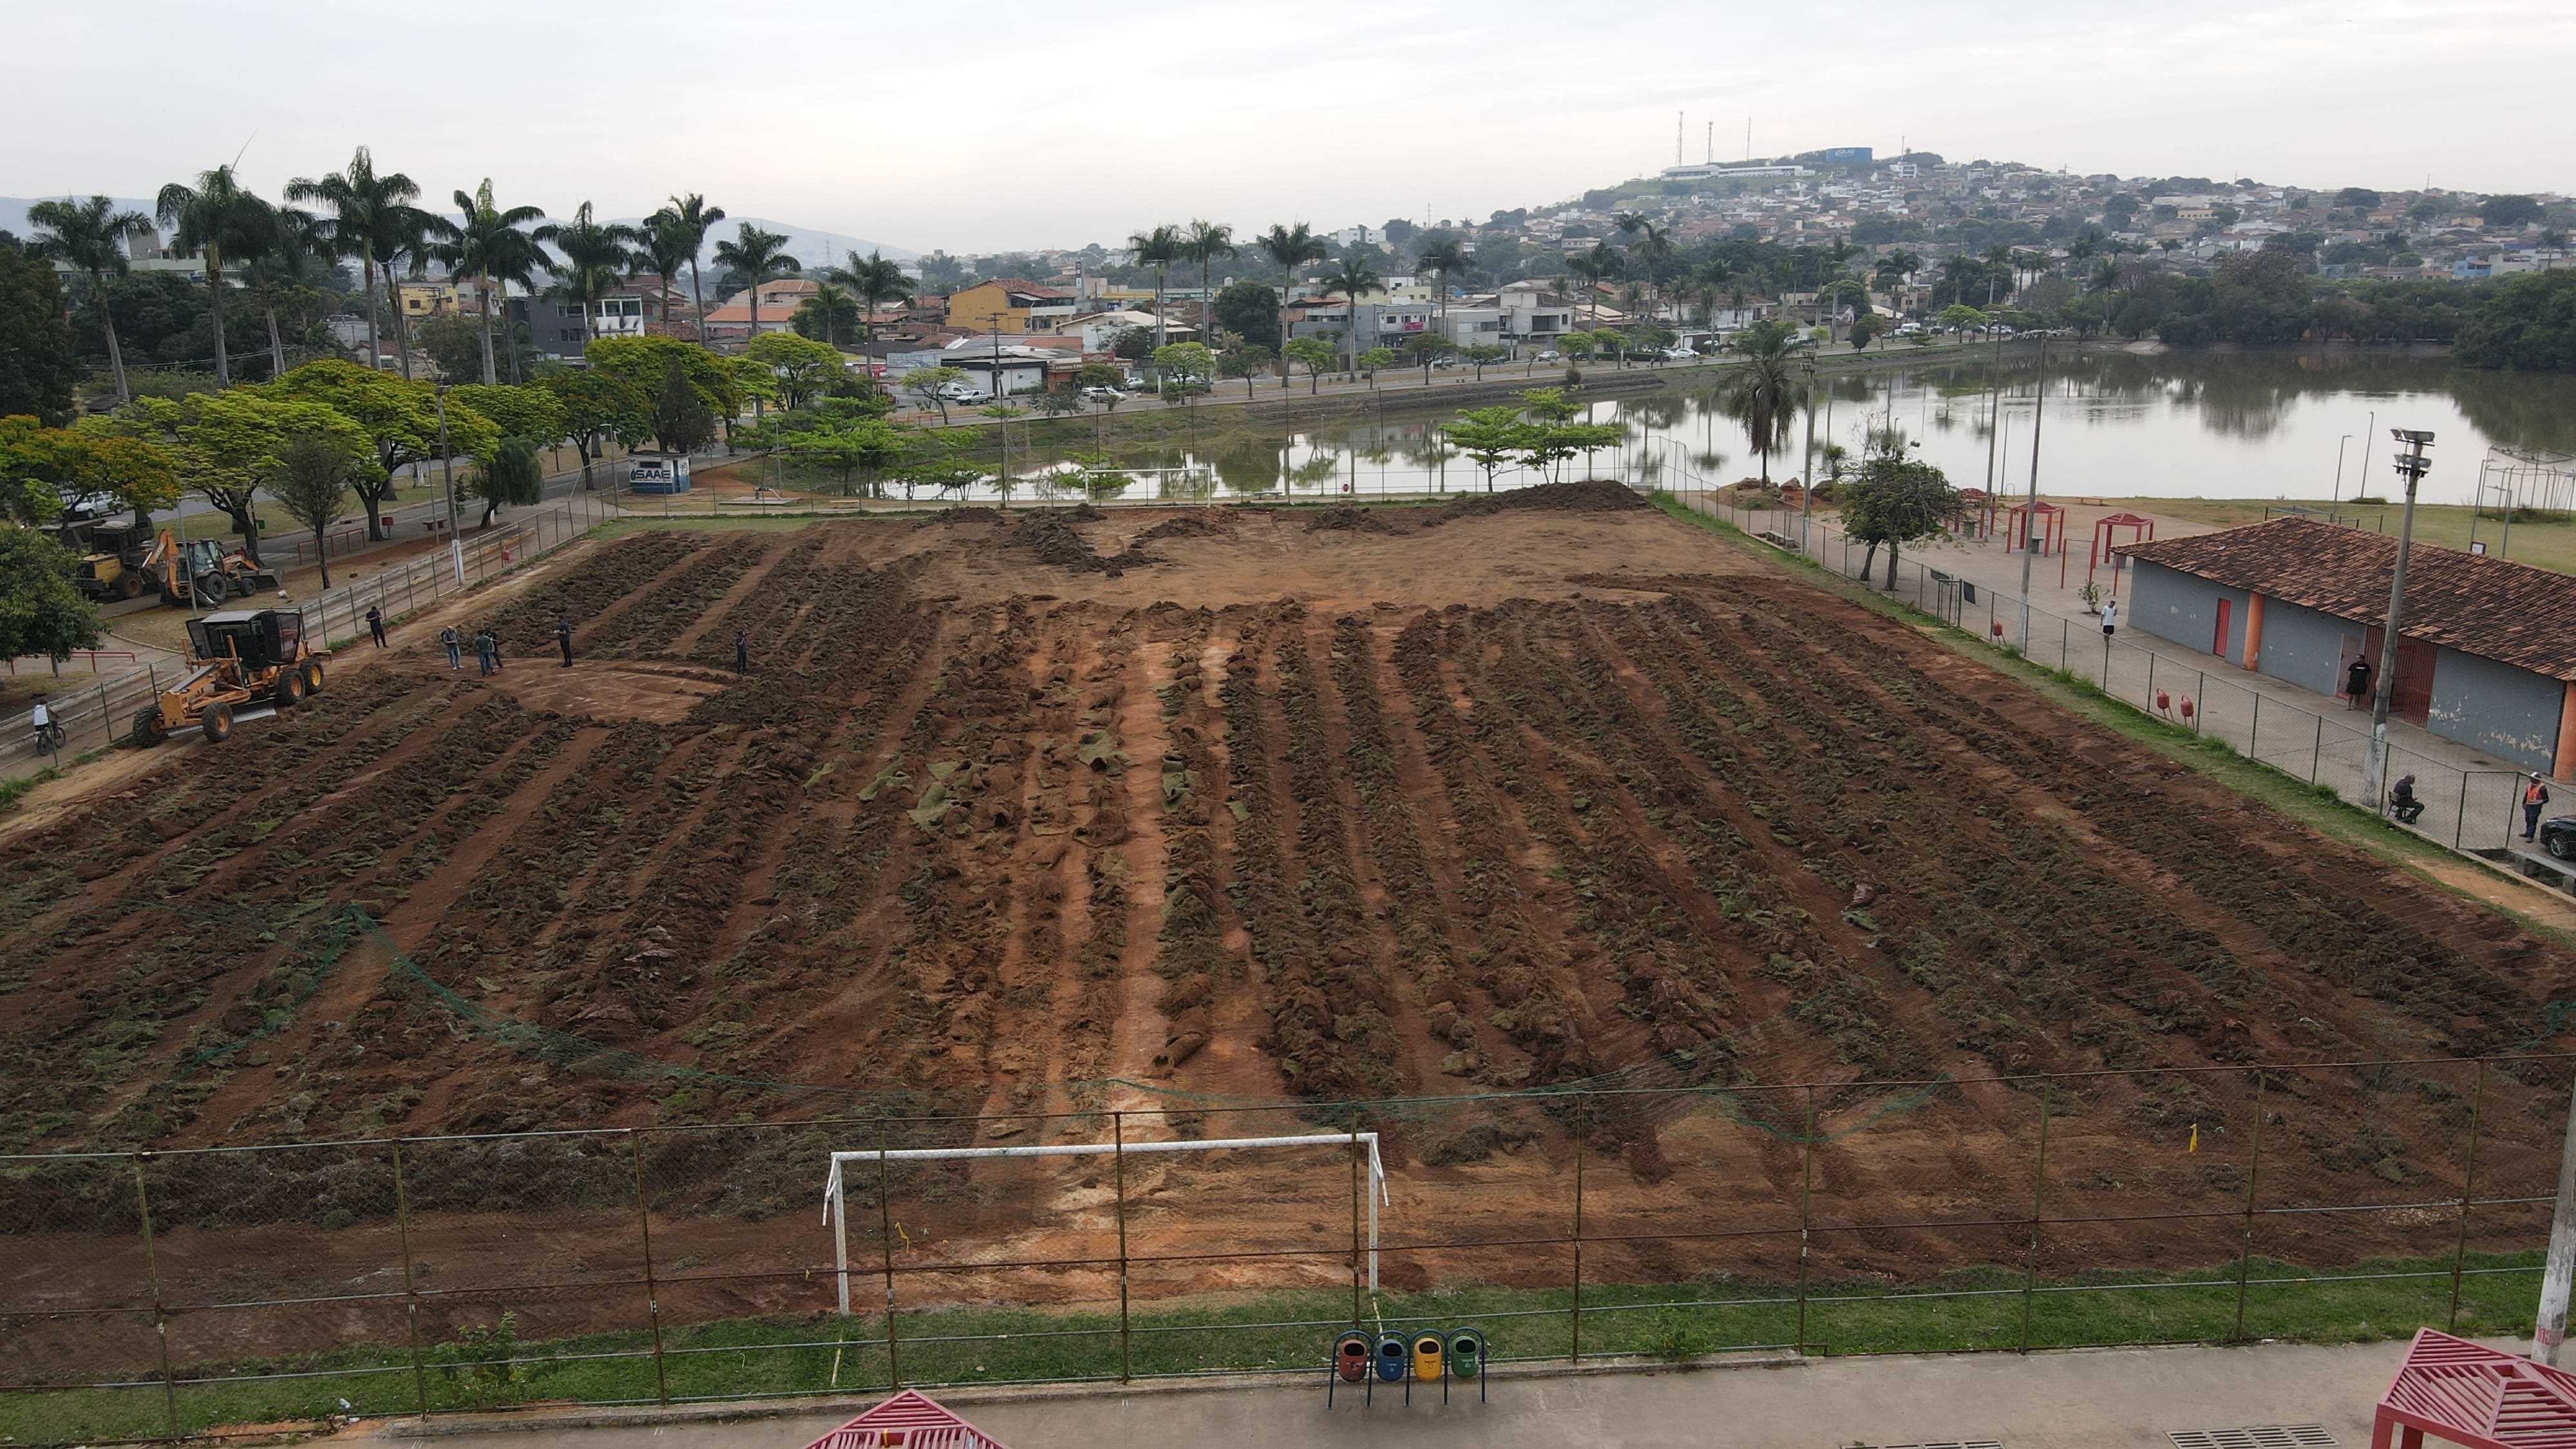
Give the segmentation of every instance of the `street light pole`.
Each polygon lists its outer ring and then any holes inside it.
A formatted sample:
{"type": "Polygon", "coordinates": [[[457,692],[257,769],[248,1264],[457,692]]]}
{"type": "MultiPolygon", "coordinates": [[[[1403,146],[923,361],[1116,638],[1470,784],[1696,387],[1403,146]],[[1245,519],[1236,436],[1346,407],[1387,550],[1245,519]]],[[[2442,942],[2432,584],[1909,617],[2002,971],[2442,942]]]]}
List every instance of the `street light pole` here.
{"type": "Polygon", "coordinates": [[[2339,504],[2340,492],[2340,479],[2343,468],[2345,451],[2351,436],[2347,434],[2340,437],[2338,445],[2338,452],[2333,490],[2330,500],[2339,504]]]}
{"type": "Polygon", "coordinates": [[[466,578],[461,549],[461,538],[449,450],[447,422],[444,410],[444,395],[447,385],[442,378],[434,384],[434,398],[436,406],[448,529],[451,541],[451,555],[459,589],[466,586],[466,578]]]}
{"type": "Polygon", "coordinates": [[[2020,645],[2025,656],[2029,654],[2031,618],[2032,545],[2037,535],[2036,505],[2038,500],[2038,487],[2041,429],[2044,416],[2044,400],[2048,381],[2046,371],[2048,339],[2041,338],[2038,383],[2034,401],[2034,420],[2021,566],[2020,645]]]}
{"type": "Polygon", "coordinates": [[[1805,549],[1812,512],[1812,499],[1816,483],[1815,470],[1816,455],[1815,440],[1817,401],[1816,370],[1811,359],[1806,368],[1808,390],[1799,540],[1801,550],[1805,549]]]}
{"type": "Polygon", "coordinates": [[[2404,589],[2411,542],[2411,529],[2419,482],[2431,463],[2423,454],[2435,436],[2429,431],[2392,429],[2392,436],[2407,447],[2396,460],[2396,469],[2405,481],[2406,494],[2398,552],[2392,573],[2391,596],[2384,629],[2365,784],[2374,810],[2383,810],[2388,748],[2388,717],[2392,698],[2397,644],[2402,621],[2404,589]]]}

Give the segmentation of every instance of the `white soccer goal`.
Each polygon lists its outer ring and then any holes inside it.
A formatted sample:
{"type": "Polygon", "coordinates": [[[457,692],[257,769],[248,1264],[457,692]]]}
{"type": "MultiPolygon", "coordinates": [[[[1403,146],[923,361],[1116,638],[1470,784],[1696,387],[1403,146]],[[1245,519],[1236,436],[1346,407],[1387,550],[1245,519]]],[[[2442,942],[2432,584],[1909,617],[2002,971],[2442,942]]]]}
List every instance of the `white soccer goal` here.
{"type": "Polygon", "coordinates": [[[1248,1149],[1339,1148],[1356,1153],[1365,1148],[1368,1185],[1366,1233],[1368,1286],[1373,1291],[1378,1285],[1378,1219],[1381,1203],[1391,1206],[1375,1132],[1194,1140],[1104,1142],[992,1147],[833,1151],[824,1191],[823,1220],[833,1230],[839,1309],[850,1313],[848,1248],[844,1164],[1194,1152],[1248,1149]]]}

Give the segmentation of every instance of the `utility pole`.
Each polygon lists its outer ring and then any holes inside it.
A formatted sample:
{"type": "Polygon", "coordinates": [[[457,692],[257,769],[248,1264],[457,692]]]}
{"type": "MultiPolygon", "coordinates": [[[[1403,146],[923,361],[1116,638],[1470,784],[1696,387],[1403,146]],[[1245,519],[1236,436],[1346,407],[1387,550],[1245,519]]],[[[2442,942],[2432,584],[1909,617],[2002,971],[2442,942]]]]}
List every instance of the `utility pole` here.
{"type": "Polygon", "coordinates": [[[1996,471],[1997,455],[1997,430],[2000,418],[2001,360],[2001,340],[1998,335],[1994,340],[1994,356],[1990,369],[1989,453],[1986,468],[1985,491],[1989,500],[1993,499],[1999,484],[1996,471]]]}
{"type": "MultiPolygon", "coordinates": [[[[2411,527],[2420,480],[2431,464],[2423,451],[2433,443],[2431,431],[2392,429],[2392,437],[2406,448],[2395,461],[2396,470],[2404,478],[2406,494],[2398,552],[2393,569],[2390,602],[2384,627],[2365,783],[2374,811],[2384,809],[2388,744],[2388,719],[2392,697],[2399,632],[2402,623],[2404,589],[2411,542],[2411,527]]],[[[2558,1253],[2558,1231],[2554,1229],[2552,1255],[2558,1253]]],[[[2561,1224],[2566,1231],[2576,1232],[2576,1225],[2561,1224]]],[[[2569,1251],[2576,1254],[2576,1242],[2569,1243],[2569,1251]]],[[[2561,1294],[2561,1320],[2564,1314],[2564,1298],[2561,1294]]]]}
{"type": "Polygon", "coordinates": [[[1808,390],[1804,452],[1805,456],[1801,504],[1799,542],[1802,553],[1806,545],[1812,512],[1812,500],[1815,487],[1815,434],[1817,403],[1816,370],[1811,360],[1806,367],[1808,390]]]}
{"type": "Polygon", "coordinates": [[[2025,512],[2020,585],[2020,646],[2025,656],[2030,653],[2032,556],[2033,545],[2043,536],[2037,528],[2036,508],[2038,493],[2041,424],[2044,416],[2044,399],[2048,383],[2046,371],[2047,338],[2042,338],[2040,347],[2038,384],[2034,402],[2034,428],[2031,451],[2028,491],[2025,512]]]}
{"type": "Polygon", "coordinates": [[[467,582],[461,553],[461,535],[449,453],[449,442],[446,416],[444,412],[444,394],[448,386],[442,378],[434,386],[444,489],[446,498],[447,524],[451,542],[451,555],[459,589],[465,587],[467,582]]]}
{"type": "Polygon", "coordinates": [[[2338,452],[2334,483],[2331,501],[2339,504],[2340,492],[2340,478],[2343,470],[2344,454],[2351,435],[2341,435],[2338,446],[2338,452]]]}

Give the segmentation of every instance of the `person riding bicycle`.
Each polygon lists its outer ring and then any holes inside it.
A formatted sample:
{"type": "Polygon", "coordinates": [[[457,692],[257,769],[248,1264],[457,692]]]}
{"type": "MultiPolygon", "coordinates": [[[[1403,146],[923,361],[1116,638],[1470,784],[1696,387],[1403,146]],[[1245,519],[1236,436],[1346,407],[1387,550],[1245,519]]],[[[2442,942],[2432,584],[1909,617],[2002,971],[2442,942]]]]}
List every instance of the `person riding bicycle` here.
{"type": "Polygon", "coordinates": [[[2389,800],[2390,813],[2401,824],[2414,824],[2424,812],[2426,805],[2415,795],[2413,775],[2409,774],[2399,778],[2391,788],[2389,800]]]}
{"type": "Polygon", "coordinates": [[[39,694],[35,699],[31,710],[30,719],[38,750],[59,750],[61,741],[61,733],[58,726],[54,724],[48,702],[49,695],[39,694]]]}

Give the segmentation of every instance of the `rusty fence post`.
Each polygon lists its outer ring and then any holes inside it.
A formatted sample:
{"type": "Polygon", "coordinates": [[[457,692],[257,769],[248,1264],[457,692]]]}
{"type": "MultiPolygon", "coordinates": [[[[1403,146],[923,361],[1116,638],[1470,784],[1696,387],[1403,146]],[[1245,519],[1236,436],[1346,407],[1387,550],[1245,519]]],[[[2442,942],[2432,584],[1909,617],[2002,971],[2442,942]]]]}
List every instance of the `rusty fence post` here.
{"type": "Polygon", "coordinates": [[[641,1155],[641,1135],[628,1128],[648,1315],[653,1343],[653,1356],[658,1401],[667,1407],[669,1400],[663,1337],[658,1305],[658,1293],[650,1232],[649,1213],[641,1155]]]}
{"type": "MultiPolygon", "coordinates": [[[[2454,850],[2460,849],[2464,838],[2467,798],[2469,789],[2470,773],[2464,769],[2461,773],[2461,786],[2455,821],[2454,850]]],[[[2508,832],[2508,845],[2511,839],[2508,832]]]]}
{"type": "Polygon", "coordinates": [[[1118,1248],[1120,1383],[1131,1382],[1129,1255],[1124,1192],[1123,1110],[1113,1111],[1113,1186],[1118,1248]]]}
{"type": "Polygon", "coordinates": [[[1579,1365],[1581,1356],[1582,1266],[1585,1161],[1587,1138],[1588,1094],[1578,1091],[1575,1096],[1574,1188],[1571,1247],[1570,1360],[1579,1365]]]}
{"type": "Polygon", "coordinates": [[[2242,1231],[2234,1329],[2231,1341],[2243,1341],[2251,1253],[2258,1193],[2266,1079],[2264,1071],[2258,1067],[2254,1072],[2253,1124],[2249,1154],[2247,1193],[2242,1221],[2242,1231]]]}
{"type": "Polygon", "coordinates": [[[431,1412],[426,1390],[425,1361],[419,1322],[419,1302],[416,1289],[415,1262],[409,1243],[408,1198],[401,1139],[391,1142],[398,1248],[402,1256],[402,1279],[417,1409],[423,1416],[431,1412]]]}
{"type": "Polygon", "coordinates": [[[160,1374],[163,1385],[169,1434],[175,1439],[183,1436],[175,1394],[175,1379],[171,1363],[168,1339],[168,1322],[162,1289],[157,1270],[157,1255],[143,1167],[148,1152],[129,1153],[133,1173],[140,1227],[155,1325],[160,1374]]]}
{"type": "Polygon", "coordinates": [[[2045,1204],[2046,1165],[2050,1110],[2050,1078],[2042,1077],[2039,1098],[2039,1122],[2034,1171],[2032,1216],[2021,1311],[2020,1353],[2027,1354],[2030,1348],[2032,1311],[2042,1238],[2045,1204]]]}
{"type": "Polygon", "coordinates": [[[2483,1091],[2486,1072],[2486,1059],[2479,1058],[2473,1088],[2471,1110],[2449,1303],[2446,1326],[2454,1331],[2457,1327],[2466,1247],[2474,1204],[2474,1184],[2481,1127],[2483,1091]]]}
{"type": "Polygon", "coordinates": [[[1802,1176],[1799,1200],[1799,1244],[1796,1309],[1796,1351],[1803,1359],[1808,1349],[1808,1292],[1811,1228],[1811,1207],[1814,1145],[1816,1132],[1815,1089],[1811,1084],[1805,1090],[1804,1127],[1801,1137],[1802,1176]]]}
{"type": "Polygon", "coordinates": [[[896,1294],[895,1272],[892,1257],[893,1227],[890,1204],[890,1183],[885,1124],[881,1118],[879,1125],[879,1190],[881,1258],[884,1280],[886,1332],[890,1390],[899,1391],[901,1386],[897,1357],[896,1294]]]}

